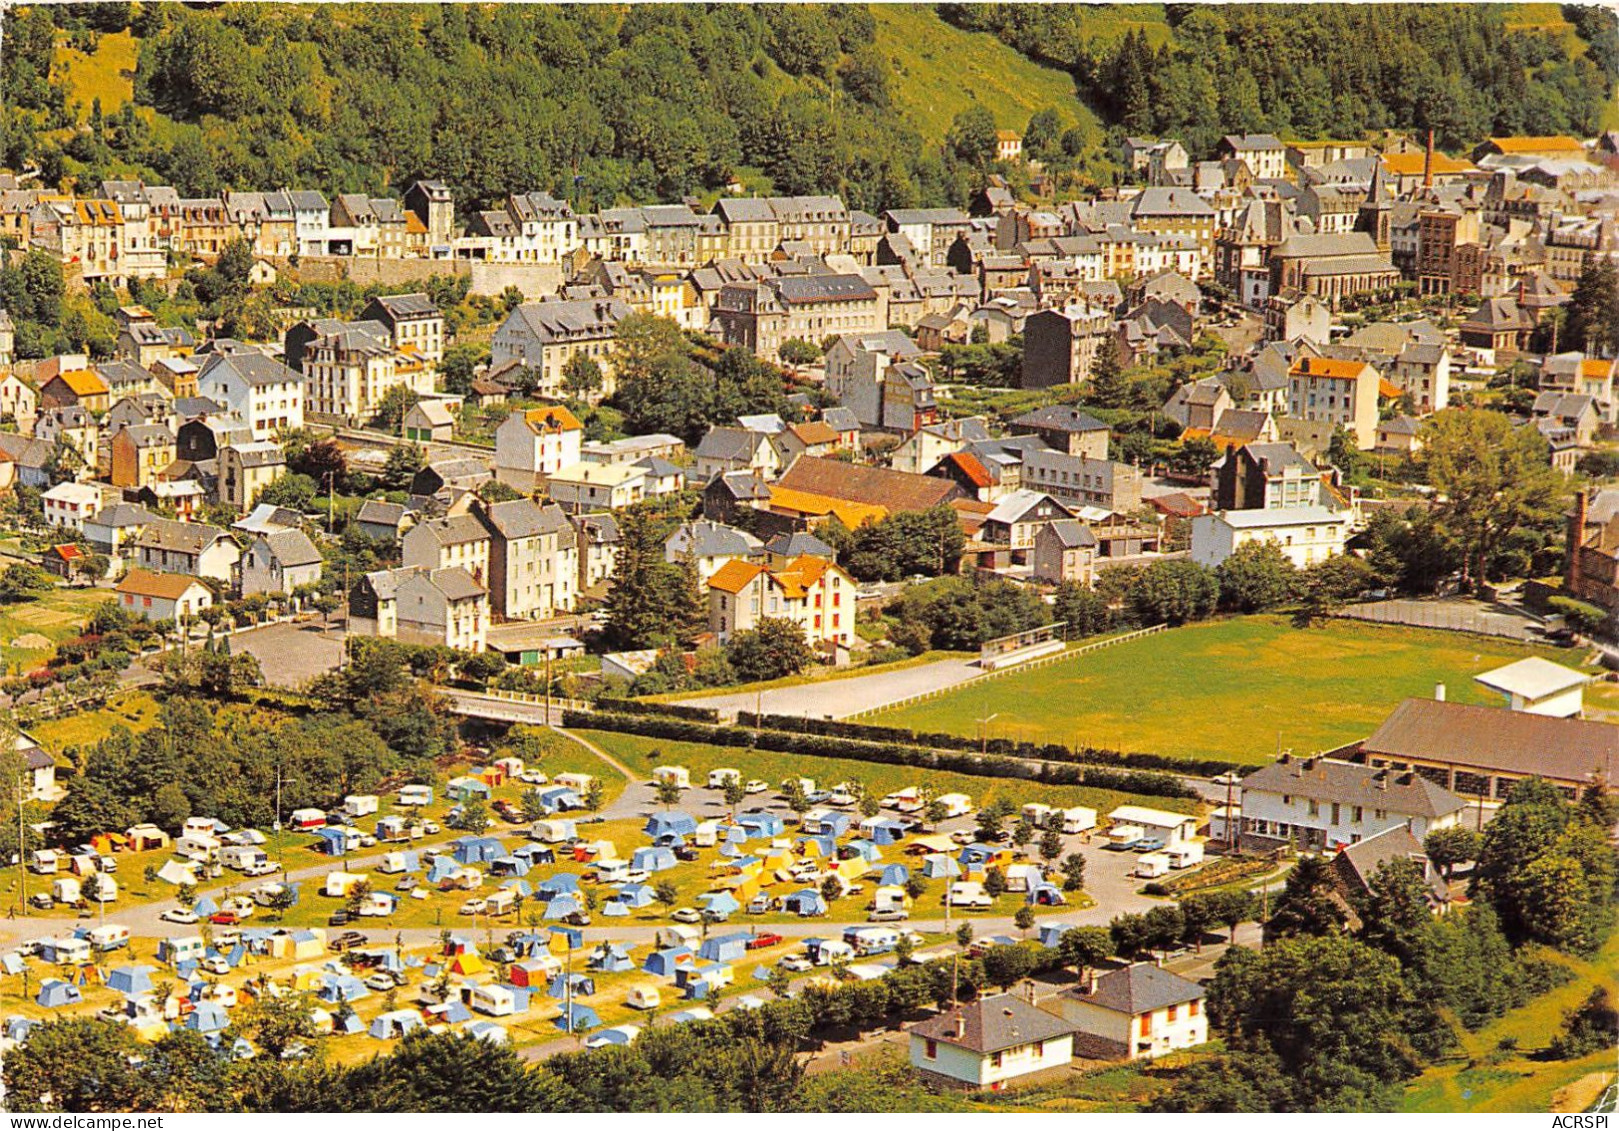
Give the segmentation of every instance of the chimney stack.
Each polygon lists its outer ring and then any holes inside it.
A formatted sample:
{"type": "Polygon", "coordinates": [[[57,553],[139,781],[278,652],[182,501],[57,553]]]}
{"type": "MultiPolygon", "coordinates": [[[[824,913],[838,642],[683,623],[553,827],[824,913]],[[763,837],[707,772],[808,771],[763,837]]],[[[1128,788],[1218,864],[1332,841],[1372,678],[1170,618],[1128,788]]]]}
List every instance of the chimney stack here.
{"type": "Polygon", "coordinates": [[[1433,184],[1434,138],[1434,131],[1430,128],[1427,133],[1427,143],[1425,153],[1423,184],[1425,188],[1431,188],[1433,184]]]}
{"type": "Polygon", "coordinates": [[[1436,702],[1446,702],[1446,686],[1442,681],[1435,684],[1434,698],[1436,702]]]}
{"type": "Polygon", "coordinates": [[[965,1018],[958,1012],[955,1021],[955,1038],[960,1039],[965,1036],[965,1018]]]}
{"type": "Polygon", "coordinates": [[[1575,493],[1574,509],[1570,519],[1568,538],[1568,552],[1565,573],[1565,588],[1572,594],[1575,588],[1577,575],[1577,557],[1585,540],[1588,508],[1588,493],[1582,490],[1575,493]]]}

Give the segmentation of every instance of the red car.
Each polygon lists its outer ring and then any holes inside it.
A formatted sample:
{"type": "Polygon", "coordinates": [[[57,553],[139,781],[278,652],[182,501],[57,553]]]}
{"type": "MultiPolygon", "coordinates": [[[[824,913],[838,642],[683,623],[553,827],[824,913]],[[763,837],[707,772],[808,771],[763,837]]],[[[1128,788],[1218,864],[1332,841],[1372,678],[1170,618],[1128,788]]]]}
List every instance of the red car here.
{"type": "Polygon", "coordinates": [[[764,933],[752,936],[746,943],[746,949],[751,950],[766,948],[783,942],[784,938],[780,934],[772,933],[764,933]]]}
{"type": "Polygon", "coordinates": [[[225,926],[235,926],[240,924],[243,920],[235,911],[223,910],[214,913],[209,918],[210,924],[225,926]]]}

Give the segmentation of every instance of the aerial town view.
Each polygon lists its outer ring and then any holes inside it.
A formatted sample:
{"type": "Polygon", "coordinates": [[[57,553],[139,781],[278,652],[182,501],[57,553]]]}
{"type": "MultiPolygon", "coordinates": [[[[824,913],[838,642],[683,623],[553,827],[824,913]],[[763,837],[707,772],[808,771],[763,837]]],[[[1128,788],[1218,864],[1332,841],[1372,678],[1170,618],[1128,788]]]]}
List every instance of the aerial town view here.
{"type": "Polygon", "coordinates": [[[383,1113],[1100,1113],[1144,1123],[1184,1113],[1538,1113],[1542,1126],[1601,1128],[1619,1093],[1619,15],[1580,4],[312,4],[121,2],[0,5],[0,1109],[5,1113],[383,1113]]]}

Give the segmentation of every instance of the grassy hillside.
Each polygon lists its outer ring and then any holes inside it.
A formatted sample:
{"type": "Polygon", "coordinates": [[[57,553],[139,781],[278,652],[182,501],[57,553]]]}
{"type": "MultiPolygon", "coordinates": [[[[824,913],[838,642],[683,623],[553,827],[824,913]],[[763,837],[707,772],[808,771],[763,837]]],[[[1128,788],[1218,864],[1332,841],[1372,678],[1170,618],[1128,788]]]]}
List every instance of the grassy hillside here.
{"type": "Polygon", "coordinates": [[[965,32],[942,21],[930,4],[877,4],[870,7],[877,24],[876,42],[894,72],[896,100],[907,122],[929,140],[942,140],[956,114],[980,104],[994,113],[998,127],[1021,131],[1034,111],[1055,106],[1068,122],[1099,133],[1098,118],[1077,99],[1073,80],[1067,73],[1036,64],[988,33],[965,32]]]}
{"type": "Polygon", "coordinates": [[[101,35],[94,54],[88,55],[69,46],[67,32],[58,33],[51,74],[61,76],[69,99],[80,104],[83,115],[87,116],[96,99],[100,100],[104,114],[112,115],[132,97],[133,78],[139,51],[139,40],[128,30],[118,33],[101,35]]]}

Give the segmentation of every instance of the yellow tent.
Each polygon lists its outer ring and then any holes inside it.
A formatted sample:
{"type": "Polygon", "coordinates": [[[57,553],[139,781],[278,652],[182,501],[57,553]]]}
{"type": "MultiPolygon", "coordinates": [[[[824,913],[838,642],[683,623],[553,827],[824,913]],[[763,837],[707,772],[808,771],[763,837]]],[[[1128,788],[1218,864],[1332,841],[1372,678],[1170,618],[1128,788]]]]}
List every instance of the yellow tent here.
{"type": "Polygon", "coordinates": [[[486,972],[487,966],[478,954],[471,952],[466,952],[451,959],[448,965],[448,971],[453,974],[468,976],[478,975],[486,972]]]}
{"type": "Polygon", "coordinates": [[[760,883],[757,877],[748,877],[734,890],[733,894],[740,902],[747,903],[757,896],[760,890],[760,883]]]}
{"type": "Polygon", "coordinates": [[[868,872],[870,867],[866,860],[857,856],[840,862],[837,866],[836,873],[846,881],[854,881],[868,872]]]}
{"type": "Polygon", "coordinates": [[[321,968],[313,966],[298,966],[292,972],[292,987],[294,991],[316,990],[323,982],[323,976],[324,972],[321,968]]]}

